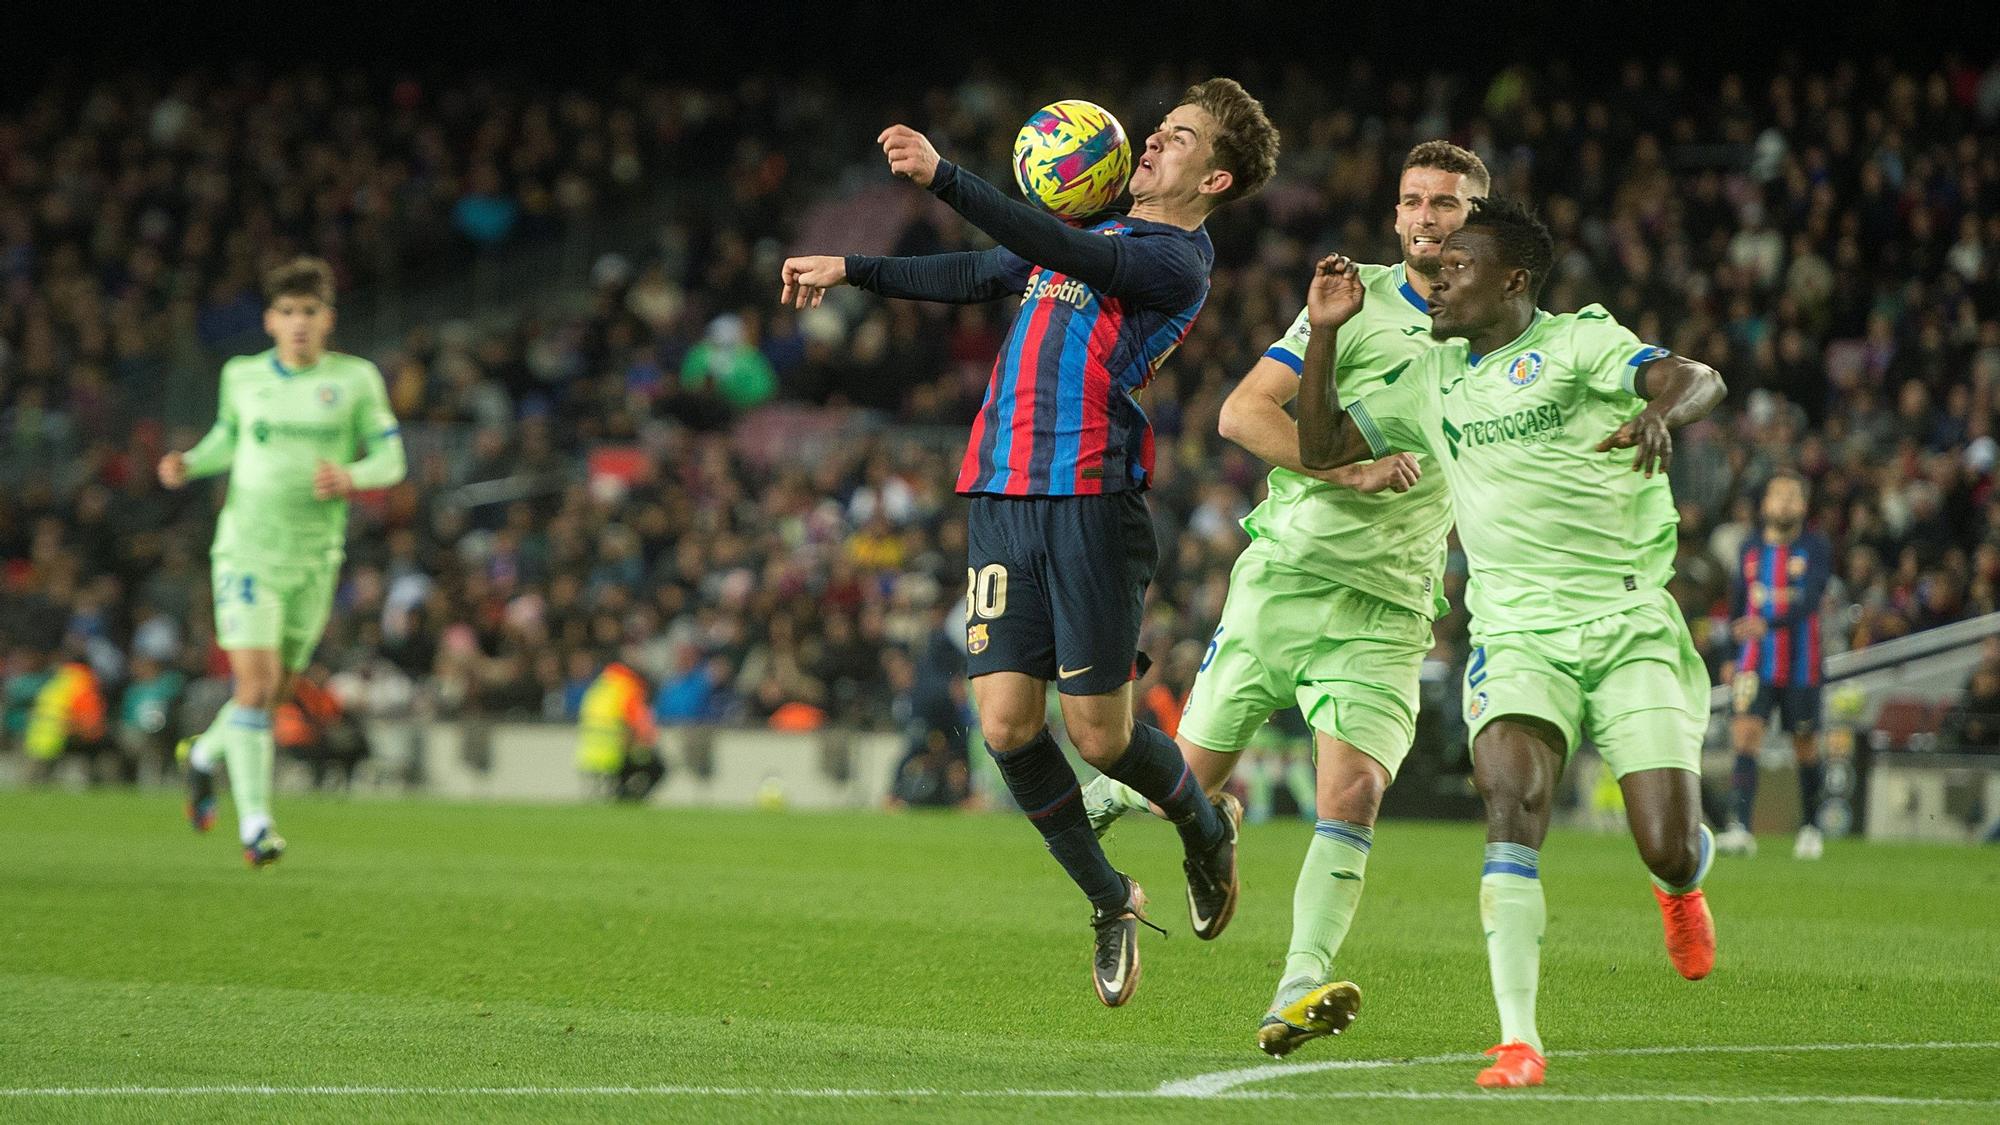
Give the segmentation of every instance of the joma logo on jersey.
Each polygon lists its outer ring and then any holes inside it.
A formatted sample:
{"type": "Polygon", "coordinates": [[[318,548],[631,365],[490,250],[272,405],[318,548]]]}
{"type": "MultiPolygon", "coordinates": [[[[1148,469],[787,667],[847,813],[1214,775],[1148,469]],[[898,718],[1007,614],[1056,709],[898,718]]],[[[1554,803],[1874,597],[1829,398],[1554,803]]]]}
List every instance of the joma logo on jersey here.
{"type": "Polygon", "coordinates": [[[1441,421],[1453,458],[1460,456],[1460,445],[1487,445],[1506,441],[1545,442],[1552,440],[1563,432],[1564,422],[1558,405],[1550,403],[1493,418],[1472,421],[1456,427],[1448,418],[1441,421]]]}
{"type": "Polygon", "coordinates": [[[1538,352],[1531,351],[1513,359],[1506,371],[1507,382],[1516,387],[1525,387],[1536,381],[1541,373],[1545,362],[1545,357],[1538,352]]]}
{"type": "Polygon", "coordinates": [[[1024,291],[1023,300],[1047,299],[1065,302],[1079,308],[1086,308],[1096,297],[1090,287],[1074,278],[1066,278],[1059,283],[1039,274],[1032,278],[1024,291]]]}

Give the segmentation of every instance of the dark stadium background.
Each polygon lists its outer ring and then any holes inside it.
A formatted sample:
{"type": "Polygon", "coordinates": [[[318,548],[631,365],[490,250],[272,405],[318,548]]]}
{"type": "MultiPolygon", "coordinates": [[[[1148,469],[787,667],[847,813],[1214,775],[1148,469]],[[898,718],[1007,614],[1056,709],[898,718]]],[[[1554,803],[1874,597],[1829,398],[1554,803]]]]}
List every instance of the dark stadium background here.
{"type": "MultiPolygon", "coordinates": [[[[838,341],[816,340],[768,305],[772,250],[836,250],[855,216],[825,204],[846,195],[907,207],[870,156],[874,130],[895,119],[939,130],[948,154],[997,175],[1014,118],[1043,99],[1102,90],[1132,126],[1189,76],[1231,72],[1273,103],[1288,131],[1278,190],[1213,224],[1225,280],[1190,344],[1168,367],[1149,408],[1178,451],[1155,499],[1167,555],[1149,635],[1169,707],[1214,618],[1241,511],[1257,496],[1258,466],[1213,435],[1217,399],[1296,307],[1304,252],[1335,245],[1385,254],[1385,162],[1430,107],[1457,137],[1499,97],[1491,160],[1546,206],[1569,245],[1588,215],[1559,203],[1576,148],[1508,102],[1509,74],[1525,74],[1540,103],[1606,101],[1620,118],[1601,154],[1604,202],[1634,183],[1636,137],[1662,138],[1660,183],[1706,216],[1700,266],[1740,232],[1738,209],[1703,194],[1702,176],[1741,171],[1747,146],[1723,135],[1730,119],[1760,129],[1771,76],[1843,76],[1857,128],[1901,80],[1979,73],[1993,61],[1992,17],[1944,7],[1697,5],[1644,13],[1593,6],[1455,5],[1398,11],[1260,4],[1176,5],[1146,19],[1114,6],[733,5],[707,2],[650,7],[225,6],[178,12],[94,7],[0,41],[0,114],[15,115],[57,90],[47,157],[94,82],[256,87],[271,76],[318,74],[322,116],[352,101],[440,116],[459,160],[489,111],[516,128],[521,105],[577,93],[609,114],[707,98],[706,119],[644,142],[640,176],[586,172],[578,206],[525,212],[494,246],[461,235],[444,200],[382,245],[342,227],[343,340],[411,381],[412,483],[364,504],[325,674],[381,672],[448,683],[446,715],[566,719],[592,652],[645,617],[657,681],[729,678],[728,721],[756,725],[808,697],[837,724],[948,727],[962,705],[945,640],[963,533],[947,486],[999,317],[942,318],[868,300],[845,305],[838,341]],[[752,328],[793,333],[776,353],[781,402],[854,402],[904,425],[890,432],[788,407],[740,429],[734,458],[709,438],[654,452],[673,488],[640,490],[611,521],[550,486],[526,506],[432,512],[438,498],[478,499],[496,479],[580,477],[598,445],[629,445],[642,421],[606,407],[628,390],[601,362],[654,352],[639,381],[657,416],[713,430],[739,413],[725,402],[673,402],[667,387],[724,315],[748,312],[752,328]],[[757,530],[716,538],[700,512],[743,505],[838,540],[840,558],[798,571],[757,530]],[[521,633],[492,586],[490,545],[531,539],[545,634],[521,633]],[[378,609],[411,574],[446,575],[385,634],[378,609]],[[626,312],[637,294],[679,304],[656,341],[626,312]],[[970,124],[954,93],[990,87],[1013,99],[970,124]],[[579,378],[530,371],[538,347],[562,364],[600,364],[579,378]],[[1741,74],[1742,106],[1716,102],[1723,75],[1741,74]],[[809,431],[802,464],[768,458],[809,431]],[[831,528],[812,523],[829,495],[845,510],[831,528]],[[877,518],[888,493],[920,516],[877,518]]],[[[35,555],[35,516],[57,516],[48,549],[79,560],[78,582],[53,600],[31,571],[15,585],[12,639],[46,663],[80,617],[119,653],[107,689],[121,690],[150,614],[178,621],[170,657],[195,684],[217,670],[202,648],[203,493],[168,505],[144,484],[144,458],[206,425],[220,356],[262,346],[243,293],[203,291],[197,317],[123,367],[70,362],[39,392],[71,429],[19,470],[0,508],[7,557],[35,555]]],[[[1868,334],[1866,301],[1762,361],[1719,306],[1709,336],[1679,341],[1723,369],[1736,391],[1719,422],[1688,434],[1676,488],[1690,506],[1681,593],[1714,662],[1725,654],[1711,623],[1721,577],[1712,536],[1743,522],[1738,505],[1776,461],[1828,447],[1823,345],[1868,334]],[[1750,408],[1760,387],[1797,408],[1750,408]]],[[[1993,609],[1986,472],[1939,484],[1937,504],[1887,529],[1873,484],[1840,469],[1823,490],[1815,520],[1838,530],[1851,599],[1836,621],[1844,648],[1993,609]]],[[[1931,348],[1920,307],[1888,326],[1904,357],[1858,418],[1889,454],[1907,437],[1919,462],[1965,446],[1975,406],[1965,375],[1978,342],[1931,348]],[[1915,382],[1929,397],[1899,415],[1902,386],[1915,382]]],[[[1686,325],[1685,311],[1595,248],[1551,290],[1556,304],[1598,299],[1670,338],[1686,325]]],[[[1857,285],[1942,275],[1955,228],[1914,253],[1899,238],[1853,273],[1857,285]]],[[[951,248],[972,236],[934,211],[904,227],[866,229],[859,250],[951,248]]],[[[1464,620],[1443,624],[1430,714],[1447,716],[1464,620]]],[[[323,230],[295,217],[256,249],[319,250],[323,230]]],[[[1994,132],[1961,108],[1945,147],[1965,138],[1988,160],[1994,132]]],[[[84,272],[115,292],[129,263],[89,261],[84,272]]],[[[1991,321],[1990,277],[1957,295],[1991,321]]],[[[1778,306],[1761,284],[1746,296],[1754,320],[1778,306]]],[[[8,380],[0,411],[18,406],[25,381],[8,380]]],[[[21,301],[6,328],[21,355],[21,301]]],[[[499,158],[503,196],[520,187],[499,158]]],[[[233,215],[208,233],[225,243],[233,215]]]]}

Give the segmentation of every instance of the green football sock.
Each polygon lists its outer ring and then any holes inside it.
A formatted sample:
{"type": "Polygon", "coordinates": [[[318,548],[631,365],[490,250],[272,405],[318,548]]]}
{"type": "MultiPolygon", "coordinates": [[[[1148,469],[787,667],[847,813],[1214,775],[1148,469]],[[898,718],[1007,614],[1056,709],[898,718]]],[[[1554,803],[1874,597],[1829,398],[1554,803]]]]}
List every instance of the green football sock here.
{"type": "Polygon", "coordinates": [[[1084,807],[1092,828],[1100,834],[1128,812],[1150,812],[1150,804],[1144,796],[1130,786],[1100,774],[1082,788],[1084,807]]]}
{"type": "Polygon", "coordinates": [[[233,700],[224,703],[209,726],[195,738],[189,748],[188,760],[191,767],[202,772],[212,771],[222,747],[222,739],[229,718],[235,706],[233,700]]]}
{"type": "Polygon", "coordinates": [[[232,706],[220,737],[229,775],[230,789],[237,812],[240,837],[245,844],[251,843],[261,831],[271,826],[270,797],[274,769],[275,747],[269,711],[232,706]]]}
{"type": "Polygon", "coordinates": [[[1306,976],[1320,983],[1331,979],[1333,961],[1350,927],[1363,890],[1366,863],[1372,843],[1372,828],[1336,819],[1320,819],[1317,825],[1295,888],[1292,936],[1282,980],[1306,976]]]}
{"type": "Polygon", "coordinates": [[[1542,1046],[1535,1024],[1535,1006],[1538,987],[1540,949],[1547,919],[1543,888],[1538,877],[1538,851],[1519,844],[1489,842],[1480,887],[1481,918],[1486,937],[1493,992],[1501,1021],[1501,1042],[1524,1041],[1540,1053],[1542,1046]]]}

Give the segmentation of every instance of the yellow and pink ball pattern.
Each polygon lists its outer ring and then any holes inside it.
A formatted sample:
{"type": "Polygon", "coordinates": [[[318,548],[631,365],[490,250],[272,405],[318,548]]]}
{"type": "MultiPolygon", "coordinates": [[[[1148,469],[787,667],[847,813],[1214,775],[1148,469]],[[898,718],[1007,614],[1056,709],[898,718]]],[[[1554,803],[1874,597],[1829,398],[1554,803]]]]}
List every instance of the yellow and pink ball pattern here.
{"type": "Polygon", "coordinates": [[[1121,124],[1110,112],[1091,102],[1073,99],[1056,102],[1037,111],[1018,132],[1014,147],[1014,173],[1025,198],[1034,205],[1067,219],[1078,219],[1108,209],[1124,189],[1133,169],[1130,147],[1121,124]]]}

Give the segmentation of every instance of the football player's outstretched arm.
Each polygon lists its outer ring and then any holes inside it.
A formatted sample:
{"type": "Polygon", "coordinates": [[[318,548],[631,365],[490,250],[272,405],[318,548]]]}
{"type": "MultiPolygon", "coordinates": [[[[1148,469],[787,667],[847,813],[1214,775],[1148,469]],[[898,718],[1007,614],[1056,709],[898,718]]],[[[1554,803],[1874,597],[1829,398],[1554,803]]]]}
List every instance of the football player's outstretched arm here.
{"type": "Polygon", "coordinates": [[[1310,471],[1333,469],[1367,459],[1373,453],[1363,433],[1339,402],[1334,376],[1338,330],[1361,309],[1365,295],[1354,262],[1342,255],[1331,255],[1318,262],[1306,303],[1312,329],[1304,359],[1299,393],[1298,432],[1301,462],[1310,471]]]}
{"type": "Polygon", "coordinates": [[[842,256],[820,255],[789,258],[783,263],[780,303],[800,308],[818,307],[827,290],[844,283],[888,297],[952,303],[978,303],[1021,293],[1032,267],[1007,250],[997,247],[990,250],[909,257],[842,256]]]}
{"type": "Polygon", "coordinates": [[[1182,240],[1113,238],[1071,226],[1056,217],[1009,197],[981,178],[941,159],[925,136],[900,124],[887,129],[878,137],[894,173],[924,187],[1004,247],[1026,261],[1075,278],[1109,296],[1164,307],[1180,307],[1194,298],[1207,275],[1206,266],[1182,240]]]}
{"type": "Polygon", "coordinates": [[[1705,417],[1726,396],[1726,386],[1720,374],[1706,364],[1677,355],[1668,355],[1646,364],[1636,375],[1633,390],[1649,403],[1639,414],[1597,445],[1598,452],[1629,448],[1636,449],[1632,468],[1649,476],[1668,470],[1672,460],[1672,430],[1705,417]]]}

